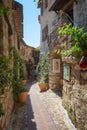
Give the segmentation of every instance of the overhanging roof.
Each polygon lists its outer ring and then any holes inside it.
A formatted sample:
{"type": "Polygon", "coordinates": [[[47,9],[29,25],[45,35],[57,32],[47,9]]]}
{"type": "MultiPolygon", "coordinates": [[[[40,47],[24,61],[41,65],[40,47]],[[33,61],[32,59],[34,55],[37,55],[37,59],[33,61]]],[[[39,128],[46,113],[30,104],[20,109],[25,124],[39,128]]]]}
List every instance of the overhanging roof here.
{"type": "MultiPolygon", "coordinates": [[[[49,10],[51,11],[52,9],[53,11],[57,11],[58,10],[58,11],[61,10],[64,7],[64,5],[71,1],[70,0],[55,0],[55,2],[53,4],[50,8],[49,10]]],[[[71,0],[72,3],[72,0],[71,0]]],[[[73,1],[74,1],[74,0],[73,1]]]]}

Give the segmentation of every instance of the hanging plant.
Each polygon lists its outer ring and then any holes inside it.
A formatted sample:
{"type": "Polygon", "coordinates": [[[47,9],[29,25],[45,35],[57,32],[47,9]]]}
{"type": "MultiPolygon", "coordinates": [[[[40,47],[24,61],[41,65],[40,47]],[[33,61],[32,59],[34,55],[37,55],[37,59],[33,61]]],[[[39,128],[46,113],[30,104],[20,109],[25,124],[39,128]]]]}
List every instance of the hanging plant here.
{"type": "Polygon", "coordinates": [[[68,55],[76,53],[82,53],[87,51],[87,34],[84,30],[84,28],[80,27],[73,26],[70,24],[66,24],[62,26],[58,31],[59,34],[66,35],[71,35],[73,39],[73,43],[71,47],[72,48],[70,48],[66,50],[62,50],[61,53],[65,55],[68,55]]]}

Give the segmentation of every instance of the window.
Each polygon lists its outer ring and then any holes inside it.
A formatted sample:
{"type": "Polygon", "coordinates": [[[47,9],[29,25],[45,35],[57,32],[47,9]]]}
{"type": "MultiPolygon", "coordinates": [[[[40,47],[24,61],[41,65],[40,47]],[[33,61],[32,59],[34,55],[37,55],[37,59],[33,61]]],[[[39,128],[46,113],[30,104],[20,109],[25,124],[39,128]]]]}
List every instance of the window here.
{"type": "Polygon", "coordinates": [[[46,26],[42,31],[42,41],[45,41],[47,39],[48,35],[48,25],[46,25],[46,26]]]}

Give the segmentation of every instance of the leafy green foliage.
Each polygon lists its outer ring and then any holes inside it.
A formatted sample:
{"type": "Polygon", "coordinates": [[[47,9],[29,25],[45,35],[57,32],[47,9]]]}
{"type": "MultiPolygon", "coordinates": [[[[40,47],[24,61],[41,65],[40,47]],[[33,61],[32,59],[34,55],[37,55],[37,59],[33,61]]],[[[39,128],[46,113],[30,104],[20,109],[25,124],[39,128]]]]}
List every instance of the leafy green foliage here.
{"type": "Polygon", "coordinates": [[[12,48],[13,52],[14,60],[13,73],[13,89],[14,99],[17,101],[19,90],[20,87],[21,89],[22,85],[23,71],[23,60],[20,56],[18,52],[15,47],[12,48]]]}
{"type": "Polygon", "coordinates": [[[38,64],[37,68],[38,66],[38,70],[40,70],[40,82],[42,82],[47,83],[48,81],[48,71],[49,73],[48,68],[48,55],[44,53],[43,53],[39,63],[38,64]]]}
{"type": "Polygon", "coordinates": [[[62,53],[66,55],[68,54],[72,54],[76,52],[83,52],[87,51],[87,34],[85,31],[84,33],[84,28],[73,26],[70,24],[66,24],[58,30],[59,34],[66,35],[71,35],[73,39],[74,43],[73,43],[71,48],[67,50],[63,50],[62,53]]]}
{"type": "Polygon", "coordinates": [[[28,89],[24,86],[20,87],[19,86],[18,93],[24,92],[28,92],[28,89]]]}
{"type": "Polygon", "coordinates": [[[0,4],[0,16],[3,16],[5,14],[9,14],[11,9],[8,7],[4,7],[4,5],[2,4],[0,4]]]}
{"type": "Polygon", "coordinates": [[[36,51],[40,51],[40,46],[39,46],[35,48],[36,51]]]}
{"type": "Polygon", "coordinates": [[[10,87],[12,83],[12,78],[13,74],[12,76],[12,71],[10,67],[10,60],[8,56],[3,55],[3,56],[0,57],[0,92],[2,93],[3,92],[5,87],[10,87]]]}

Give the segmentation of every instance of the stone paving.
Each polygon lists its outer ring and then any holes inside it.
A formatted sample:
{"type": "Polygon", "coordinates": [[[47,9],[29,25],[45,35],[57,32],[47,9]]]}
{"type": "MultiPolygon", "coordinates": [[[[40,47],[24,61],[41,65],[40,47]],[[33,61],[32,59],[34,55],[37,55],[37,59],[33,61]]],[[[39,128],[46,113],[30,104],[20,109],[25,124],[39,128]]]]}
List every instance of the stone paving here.
{"type": "Polygon", "coordinates": [[[28,117],[27,110],[27,104],[23,105],[18,103],[15,104],[14,112],[12,114],[11,119],[8,130],[29,130],[28,128],[28,124],[27,117],[28,119],[27,115],[28,117]]]}
{"type": "MultiPolygon", "coordinates": [[[[76,130],[76,129],[69,118],[66,110],[63,108],[62,103],[61,95],[60,91],[56,90],[55,91],[54,93],[53,91],[49,89],[48,91],[41,93],[40,94],[38,90],[37,93],[44,104],[45,107],[51,117],[51,118],[54,122],[54,123],[56,126],[57,130],[76,130]]],[[[37,89],[36,87],[35,89],[37,89]]]]}
{"type": "MultiPolygon", "coordinates": [[[[31,88],[29,89],[34,89],[35,92],[38,96],[46,109],[46,110],[48,113],[51,119],[56,127],[56,130],[77,130],[74,126],[69,118],[67,113],[65,109],[64,109],[62,105],[62,101],[60,91],[57,91],[57,90],[54,92],[51,90],[50,89],[44,92],[39,92],[39,90],[38,83],[34,82],[30,84],[31,88]]],[[[10,124],[8,130],[30,130],[29,128],[28,117],[29,116],[28,111],[29,108],[28,103],[24,105],[18,104],[16,104],[15,107],[14,111],[12,115],[10,124]]],[[[26,85],[29,87],[29,84],[26,85]]],[[[43,129],[38,129],[41,130],[43,129]]],[[[30,129],[32,130],[34,129],[30,129]]]]}

